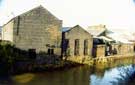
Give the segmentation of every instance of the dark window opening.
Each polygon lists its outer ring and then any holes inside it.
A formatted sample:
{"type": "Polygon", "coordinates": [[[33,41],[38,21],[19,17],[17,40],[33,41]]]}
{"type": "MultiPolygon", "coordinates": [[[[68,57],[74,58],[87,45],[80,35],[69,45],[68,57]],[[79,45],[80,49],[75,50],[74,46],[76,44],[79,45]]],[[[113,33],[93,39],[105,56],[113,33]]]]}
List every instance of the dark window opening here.
{"type": "Polygon", "coordinates": [[[68,54],[69,44],[69,40],[67,39],[65,39],[63,49],[64,47],[64,52],[66,57],[69,53],[68,54]]]}
{"type": "Polygon", "coordinates": [[[48,55],[53,55],[54,53],[54,49],[48,49],[48,55]]]}
{"type": "Polygon", "coordinates": [[[88,40],[84,40],[84,55],[88,55],[88,40]]]}
{"type": "Polygon", "coordinates": [[[80,49],[79,44],[79,39],[76,39],[75,42],[74,55],[79,55],[79,47],[80,49]]]}
{"type": "Polygon", "coordinates": [[[29,49],[28,52],[29,50],[29,54],[30,58],[33,58],[31,59],[36,58],[36,49],[29,49]]]}

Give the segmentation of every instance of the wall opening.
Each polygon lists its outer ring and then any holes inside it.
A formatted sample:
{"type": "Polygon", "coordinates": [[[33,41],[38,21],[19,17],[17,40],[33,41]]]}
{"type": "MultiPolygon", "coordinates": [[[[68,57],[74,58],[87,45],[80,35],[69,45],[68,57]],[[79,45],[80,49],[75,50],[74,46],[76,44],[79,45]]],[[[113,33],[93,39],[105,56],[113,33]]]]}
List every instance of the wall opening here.
{"type": "Polygon", "coordinates": [[[47,53],[49,54],[47,55],[53,55],[54,53],[54,49],[50,48],[49,48],[47,53]]]}
{"type": "Polygon", "coordinates": [[[32,59],[36,58],[36,49],[29,49],[28,51],[30,58],[34,58],[32,59]]]}
{"type": "Polygon", "coordinates": [[[64,50],[65,56],[69,56],[70,52],[69,54],[70,50],[69,52],[69,39],[65,39],[64,49],[66,50],[64,50]]]}
{"type": "Polygon", "coordinates": [[[79,47],[80,49],[79,44],[79,39],[76,39],[75,42],[74,51],[74,55],[79,55],[79,47]]]}
{"type": "Polygon", "coordinates": [[[88,40],[86,40],[88,39],[84,40],[84,55],[88,55],[88,40]]]}

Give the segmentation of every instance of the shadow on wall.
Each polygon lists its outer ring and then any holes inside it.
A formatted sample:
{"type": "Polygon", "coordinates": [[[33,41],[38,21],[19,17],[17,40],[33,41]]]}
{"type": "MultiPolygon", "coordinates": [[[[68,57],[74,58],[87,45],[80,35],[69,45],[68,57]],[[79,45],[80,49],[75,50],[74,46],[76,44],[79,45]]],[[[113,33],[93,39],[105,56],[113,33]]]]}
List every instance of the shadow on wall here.
{"type": "Polygon", "coordinates": [[[31,49],[27,51],[25,50],[23,50],[16,48],[15,47],[11,42],[3,41],[1,41],[0,44],[0,75],[8,75],[20,73],[29,72],[37,72],[47,70],[52,70],[64,68],[67,68],[80,65],[81,64],[76,63],[76,62],[66,60],[68,61],[66,61],[62,60],[60,56],[53,54],[52,55],[52,51],[47,52],[49,53],[42,52],[36,53],[34,49],[31,49]]]}
{"type": "Polygon", "coordinates": [[[28,51],[19,49],[20,48],[16,48],[11,42],[5,41],[0,41],[0,74],[8,73],[9,72],[16,71],[13,69],[21,68],[21,70],[24,69],[31,67],[31,65],[37,65],[37,66],[45,64],[58,64],[61,60],[59,56],[54,54],[51,54],[51,52],[47,53],[43,52],[36,53],[34,49],[29,49],[28,51]],[[10,68],[10,71],[9,70],[10,68]]]}

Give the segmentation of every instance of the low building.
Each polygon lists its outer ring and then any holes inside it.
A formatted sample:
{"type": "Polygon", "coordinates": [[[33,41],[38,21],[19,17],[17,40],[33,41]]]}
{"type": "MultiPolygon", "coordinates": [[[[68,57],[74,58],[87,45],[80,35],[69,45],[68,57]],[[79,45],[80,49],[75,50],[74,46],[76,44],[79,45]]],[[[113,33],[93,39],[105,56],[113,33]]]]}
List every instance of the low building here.
{"type": "Polygon", "coordinates": [[[95,37],[103,36],[107,36],[108,33],[111,33],[111,31],[107,30],[106,25],[104,25],[100,24],[100,25],[89,26],[87,29],[87,31],[95,37]]]}
{"type": "Polygon", "coordinates": [[[42,6],[41,5],[28,11],[22,14],[17,16],[12,19],[2,27],[2,40],[12,41],[16,48],[27,51],[31,53],[35,52],[38,53],[43,52],[48,54],[52,54],[61,55],[61,38],[62,34],[61,30],[62,26],[62,21],[60,20],[52,14],[46,9],[42,6]]]}
{"type": "Polygon", "coordinates": [[[93,39],[91,34],[89,33],[80,26],[78,25],[77,25],[73,27],[64,27],[62,30],[62,55],[65,56],[73,56],[71,57],[78,56],[92,56],[92,55],[93,39]]]}
{"type": "Polygon", "coordinates": [[[110,53],[109,53],[111,49],[110,48],[110,43],[113,43],[115,41],[113,39],[107,36],[108,34],[113,33],[107,29],[105,25],[99,24],[101,25],[89,26],[87,29],[87,31],[91,34],[93,35],[93,50],[92,55],[93,53],[93,57],[101,57],[102,55],[102,57],[106,55],[110,55],[110,53]]]}

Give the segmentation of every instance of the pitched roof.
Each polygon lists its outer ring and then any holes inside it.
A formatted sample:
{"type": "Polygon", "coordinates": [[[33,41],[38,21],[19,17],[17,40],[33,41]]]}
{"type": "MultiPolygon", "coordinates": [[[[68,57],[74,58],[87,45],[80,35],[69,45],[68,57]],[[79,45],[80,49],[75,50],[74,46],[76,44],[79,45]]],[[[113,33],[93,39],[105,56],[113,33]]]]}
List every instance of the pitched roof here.
{"type": "Polygon", "coordinates": [[[125,43],[133,43],[131,42],[130,41],[130,40],[134,40],[133,37],[133,35],[132,34],[127,32],[125,33],[124,34],[121,30],[118,34],[118,32],[114,32],[114,33],[107,35],[112,38],[114,38],[112,39],[118,42],[125,43]]]}
{"type": "Polygon", "coordinates": [[[43,8],[52,15],[57,19],[59,18],[56,17],[45,8],[44,6],[40,5],[38,6],[37,6],[26,11],[13,17],[6,22],[3,26],[5,25],[17,17],[25,14],[29,12],[39,8],[43,8]]]}
{"type": "Polygon", "coordinates": [[[112,31],[108,30],[107,29],[105,25],[103,25],[99,24],[101,25],[89,26],[87,29],[87,31],[93,35],[94,36],[98,36],[102,34],[103,32],[110,33],[114,33],[112,31]]]}
{"type": "Polygon", "coordinates": [[[62,32],[67,32],[77,27],[81,28],[82,29],[90,35],[92,36],[91,33],[90,33],[82,27],[79,25],[77,25],[73,27],[64,27],[62,28],[62,32]]]}
{"type": "Polygon", "coordinates": [[[62,32],[67,32],[68,31],[73,27],[62,27],[62,32]]]}
{"type": "Polygon", "coordinates": [[[108,41],[115,41],[113,39],[105,36],[100,36],[96,38],[102,39],[108,41]]]}
{"type": "Polygon", "coordinates": [[[94,36],[98,36],[106,30],[106,29],[105,25],[100,24],[100,25],[89,26],[87,30],[88,30],[88,32],[92,34],[94,36]]]}
{"type": "Polygon", "coordinates": [[[94,36],[98,36],[99,35],[105,31],[105,29],[87,29],[88,32],[94,36]]]}
{"type": "Polygon", "coordinates": [[[66,32],[71,30],[72,29],[76,27],[79,27],[83,29],[81,26],[77,25],[73,27],[64,27],[62,28],[62,32],[66,32]]]}
{"type": "Polygon", "coordinates": [[[80,26],[78,25],[73,26],[75,27],[62,27],[62,32],[66,32],[71,30],[76,27],[80,27],[81,28],[87,32],[87,30],[86,30],[80,26]]]}

